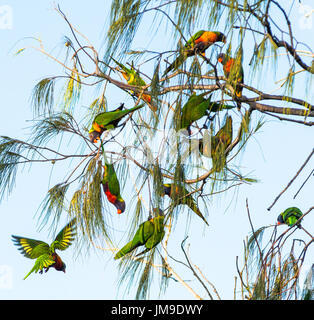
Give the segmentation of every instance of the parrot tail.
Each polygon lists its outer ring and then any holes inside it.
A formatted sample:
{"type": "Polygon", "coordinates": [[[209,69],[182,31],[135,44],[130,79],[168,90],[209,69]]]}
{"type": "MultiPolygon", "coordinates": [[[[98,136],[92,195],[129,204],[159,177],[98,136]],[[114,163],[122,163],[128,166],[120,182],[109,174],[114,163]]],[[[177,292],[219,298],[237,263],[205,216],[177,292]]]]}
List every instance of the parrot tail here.
{"type": "Polygon", "coordinates": [[[118,251],[114,258],[116,260],[124,256],[135,249],[143,243],[139,242],[130,241],[130,242],[126,244],[123,248],[118,251]]]}
{"type": "Polygon", "coordinates": [[[186,59],[184,56],[185,55],[180,54],[174,61],[173,63],[172,63],[168,66],[163,74],[163,77],[167,75],[170,71],[177,69],[186,59]]]}
{"type": "Polygon", "coordinates": [[[205,222],[208,227],[209,225],[205,218],[193,200],[191,198],[191,202],[190,200],[188,205],[190,208],[192,210],[205,222]]]}

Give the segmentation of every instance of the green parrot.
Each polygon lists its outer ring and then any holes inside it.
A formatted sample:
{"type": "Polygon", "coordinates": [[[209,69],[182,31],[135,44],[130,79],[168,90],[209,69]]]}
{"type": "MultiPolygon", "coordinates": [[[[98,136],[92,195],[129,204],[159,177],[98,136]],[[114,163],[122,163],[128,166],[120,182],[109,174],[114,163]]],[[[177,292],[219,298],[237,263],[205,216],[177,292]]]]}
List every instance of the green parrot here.
{"type": "MultiPolygon", "coordinates": [[[[137,86],[139,87],[143,87],[147,86],[145,82],[135,70],[133,66],[132,65],[131,69],[128,68],[111,57],[111,58],[119,67],[117,70],[120,72],[129,85],[137,86]]],[[[147,94],[142,94],[141,98],[142,98],[150,108],[152,110],[156,112],[157,108],[151,104],[151,96],[147,94]]],[[[135,96],[138,97],[140,96],[140,93],[135,93],[135,96]]]]}
{"type": "Polygon", "coordinates": [[[163,75],[164,76],[171,71],[176,69],[189,57],[193,56],[198,53],[205,56],[205,52],[213,43],[217,42],[221,42],[226,43],[226,38],[224,34],[220,32],[200,30],[193,35],[186,43],[182,51],[176,59],[166,69],[163,75]]]}
{"type": "Polygon", "coordinates": [[[188,195],[190,193],[182,186],[175,186],[175,184],[164,184],[164,192],[163,197],[165,194],[169,196],[171,200],[175,201],[176,205],[186,205],[193,211],[208,225],[208,223],[199,209],[195,201],[192,196],[193,195],[188,195]]]}
{"type": "Polygon", "coordinates": [[[101,182],[105,194],[106,194],[108,201],[114,205],[117,209],[117,213],[120,214],[125,211],[125,202],[121,196],[120,193],[120,185],[113,164],[105,163],[105,166],[103,166],[104,170],[103,180],[101,182]]]}
{"type": "Polygon", "coordinates": [[[89,132],[89,137],[91,142],[96,143],[100,140],[100,136],[104,131],[116,128],[121,119],[128,114],[137,110],[143,107],[145,105],[143,104],[139,105],[129,109],[123,109],[124,104],[122,103],[118,108],[112,111],[108,112],[103,112],[97,115],[94,120],[92,124],[92,127],[89,132]]]}
{"type": "Polygon", "coordinates": [[[181,117],[179,126],[177,127],[177,131],[184,129],[188,131],[189,135],[191,135],[190,127],[192,123],[204,117],[207,113],[221,111],[219,110],[235,108],[233,106],[220,104],[215,102],[211,102],[211,95],[207,100],[203,97],[208,93],[204,93],[197,95],[194,91],[188,100],[182,108],[181,113],[181,117]]]}
{"type": "MultiPolygon", "coordinates": [[[[216,172],[220,172],[224,167],[226,162],[226,150],[231,143],[232,141],[233,129],[232,122],[232,118],[231,116],[227,116],[224,126],[217,132],[215,136],[211,137],[211,155],[213,164],[213,168],[216,172]]],[[[200,152],[203,153],[204,151],[204,146],[200,146],[200,152]]]]}
{"type": "Polygon", "coordinates": [[[303,214],[299,208],[295,207],[289,207],[279,215],[277,219],[277,223],[278,225],[282,224],[286,224],[291,227],[295,225],[297,223],[297,227],[299,228],[301,227],[300,222],[299,220],[298,224],[297,221],[300,219],[303,214]]]}
{"type": "Polygon", "coordinates": [[[76,229],[76,219],[74,218],[59,232],[55,239],[50,245],[45,242],[38,240],[12,235],[12,240],[24,256],[31,259],[36,259],[34,266],[30,271],[24,278],[24,280],[33,272],[37,273],[39,271],[42,275],[44,268],[46,273],[50,267],[54,268],[58,271],[63,271],[65,274],[66,265],[55,251],[58,250],[65,250],[73,243],[76,229]]]}
{"type": "Polygon", "coordinates": [[[152,218],[150,218],[146,221],[144,223],[140,224],[132,240],[125,245],[122,249],[118,251],[114,258],[115,260],[120,258],[124,256],[132,251],[138,247],[143,245],[147,248],[142,252],[136,255],[138,256],[145,253],[149,251],[156,246],[161,242],[165,234],[164,227],[164,215],[161,209],[154,209],[156,216],[152,218]]]}
{"type": "MultiPolygon", "coordinates": [[[[241,62],[238,66],[236,63],[236,60],[232,58],[225,54],[221,53],[218,57],[218,61],[223,65],[223,69],[225,77],[227,78],[231,85],[234,89],[236,97],[241,98],[242,96],[243,87],[238,84],[243,84],[244,80],[244,73],[243,68],[241,62]]],[[[238,104],[238,110],[241,107],[239,103],[238,104]]]]}

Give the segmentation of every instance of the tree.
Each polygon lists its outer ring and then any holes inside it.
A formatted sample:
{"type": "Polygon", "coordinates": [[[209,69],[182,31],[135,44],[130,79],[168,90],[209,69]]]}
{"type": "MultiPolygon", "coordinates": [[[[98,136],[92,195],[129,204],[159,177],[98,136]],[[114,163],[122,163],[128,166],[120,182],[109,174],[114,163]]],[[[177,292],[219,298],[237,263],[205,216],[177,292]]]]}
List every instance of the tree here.
{"type": "MultiPolygon", "coordinates": [[[[137,0],[111,1],[111,21],[102,55],[68,19],[59,6],[56,10],[69,26],[69,36],[65,37],[63,44],[65,51],[63,60],[53,56],[45,50],[43,42],[39,39],[36,49],[63,67],[65,73],[42,79],[34,88],[32,101],[35,123],[29,139],[25,141],[3,136],[0,142],[0,195],[12,192],[19,165],[39,162],[56,164],[71,160],[71,169],[48,193],[41,205],[41,223],[49,223],[55,228],[62,214],[77,218],[79,229],[79,245],[107,250],[115,254],[118,250],[110,227],[111,222],[104,211],[112,211],[110,198],[102,189],[105,163],[111,162],[119,179],[120,189],[128,188],[133,190],[133,203],[126,203],[128,214],[132,216],[128,240],[132,239],[141,222],[156,216],[157,209],[163,210],[165,236],[143,256],[136,249],[120,260],[121,282],[127,279],[132,290],[136,287],[135,298],[147,298],[153,274],[159,274],[161,292],[173,278],[184,286],[197,298],[203,298],[175,270],[171,264],[178,259],[168,249],[168,242],[178,228],[185,228],[186,234],[180,241],[185,260],[180,262],[191,271],[210,299],[220,298],[214,285],[191,260],[185,245],[191,223],[197,215],[209,220],[208,203],[217,195],[245,185],[257,183],[257,179],[241,168],[238,158],[245,155],[245,148],[267,119],[273,118],[312,128],[314,115],[310,89],[313,72],[313,51],[295,37],[286,5],[274,0],[256,1],[145,1],[137,0]],[[167,22],[172,27],[174,51],[157,51],[148,46],[142,50],[131,49],[145,16],[154,17],[153,34],[159,33],[159,24],[167,22]],[[138,109],[110,123],[113,130],[106,130],[98,122],[100,142],[91,141],[88,134],[99,113],[125,107],[107,105],[106,96],[113,86],[132,97],[127,102],[138,109]],[[214,42],[203,55],[200,50],[187,47],[186,42],[205,25],[210,30],[218,30],[226,36],[226,45],[221,41],[214,42]],[[183,108],[194,94],[206,107],[205,114],[196,117],[187,131],[182,128],[183,108]],[[267,63],[271,72],[282,66],[289,66],[275,95],[262,81],[267,63]],[[178,54],[184,55],[187,50],[192,50],[178,68],[164,75],[164,71],[178,54]],[[231,71],[224,73],[217,58],[222,52],[233,61],[231,71]],[[96,87],[99,93],[90,101],[89,109],[77,108],[80,97],[95,92],[96,87]],[[294,93],[295,81],[304,81],[305,92],[294,93]],[[68,153],[66,139],[78,148],[76,152],[68,153]],[[280,25],[272,17],[279,13],[284,19],[280,25]],[[64,99],[57,104],[56,97],[61,94],[64,99]],[[242,65],[244,74],[240,81],[239,76],[242,65]],[[188,215],[185,221],[183,211],[188,215]]],[[[238,268],[243,298],[258,299],[284,299],[301,298],[297,291],[299,271],[313,239],[310,230],[301,229],[311,240],[288,242],[297,227],[292,227],[278,236],[276,226],[262,227],[256,230],[251,223],[252,235],[246,244],[243,271],[238,268]],[[274,231],[265,245],[261,241],[261,235],[270,228],[274,231]],[[301,243],[301,252],[295,256],[295,242],[301,243]],[[285,250],[289,252],[288,258],[282,258],[285,250]],[[253,264],[257,255],[259,264],[253,264]]],[[[312,206],[303,214],[304,221],[311,212],[312,206]]],[[[297,174],[304,168],[312,156],[312,152],[297,174]]],[[[19,54],[31,47],[18,50],[19,54]]]]}

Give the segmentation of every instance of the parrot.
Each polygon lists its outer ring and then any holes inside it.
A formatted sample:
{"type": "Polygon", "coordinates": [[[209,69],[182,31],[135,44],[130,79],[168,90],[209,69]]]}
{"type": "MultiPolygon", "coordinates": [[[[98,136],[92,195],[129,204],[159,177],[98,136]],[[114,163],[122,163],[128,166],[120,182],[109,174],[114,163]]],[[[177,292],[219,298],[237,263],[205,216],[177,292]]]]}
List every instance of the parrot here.
{"type": "Polygon", "coordinates": [[[126,244],[123,248],[118,251],[114,258],[116,260],[124,256],[132,251],[138,247],[143,245],[147,248],[136,256],[146,253],[156,246],[161,242],[165,234],[164,227],[164,215],[162,210],[158,209],[153,209],[157,216],[151,217],[146,221],[140,224],[132,240],[126,244]]]}
{"type": "Polygon", "coordinates": [[[65,273],[66,268],[66,264],[62,260],[55,250],[64,250],[68,248],[72,243],[76,234],[76,218],[74,218],[58,233],[54,241],[50,245],[43,241],[21,237],[12,235],[12,241],[18,248],[25,257],[32,259],[36,259],[34,266],[24,278],[24,280],[33,272],[37,273],[39,271],[42,275],[44,268],[46,273],[50,267],[54,268],[58,271],[62,271],[65,273]]]}
{"type": "MultiPolygon", "coordinates": [[[[211,154],[213,165],[213,167],[216,172],[220,172],[223,168],[225,166],[226,158],[226,154],[225,152],[228,146],[231,144],[232,140],[233,127],[232,124],[232,118],[231,116],[227,116],[224,126],[217,132],[215,136],[211,137],[211,154]]],[[[201,145],[200,148],[200,152],[203,153],[205,147],[201,145]]]]}
{"type": "Polygon", "coordinates": [[[121,196],[120,193],[120,188],[119,181],[115,172],[113,164],[105,163],[105,166],[103,166],[104,170],[103,180],[101,182],[105,194],[106,194],[108,201],[114,205],[117,209],[117,213],[120,214],[124,212],[125,210],[125,202],[121,196]]]}
{"type": "Polygon", "coordinates": [[[217,42],[221,42],[226,43],[226,38],[224,34],[220,32],[214,31],[210,31],[200,30],[193,35],[186,43],[183,49],[183,52],[179,54],[179,55],[166,69],[163,75],[164,76],[171,71],[176,69],[189,57],[193,56],[198,53],[199,53],[205,56],[205,52],[213,43],[217,42]]]}
{"type": "Polygon", "coordinates": [[[190,193],[182,186],[175,186],[175,184],[165,184],[163,185],[164,189],[164,192],[162,196],[167,195],[174,201],[176,202],[176,205],[186,205],[193,211],[208,225],[208,223],[201,212],[197,206],[197,205],[192,196],[193,195],[184,196],[190,193]]]}
{"type": "MultiPolygon", "coordinates": [[[[277,223],[278,225],[282,224],[286,224],[290,227],[294,226],[299,219],[300,219],[303,214],[299,208],[295,207],[289,207],[279,215],[277,219],[277,223]]],[[[300,221],[297,223],[297,227],[300,228],[300,226],[301,228],[300,221]]]]}
{"type": "Polygon", "coordinates": [[[181,119],[180,124],[176,131],[183,129],[187,129],[190,136],[191,134],[190,126],[193,122],[198,120],[205,116],[207,112],[216,112],[223,109],[229,109],[234,108],[234,106],[222,105],[215,102],[211,102],[211,96],[207,99],[203,98],[206,93],[204,93],[197,95],[194,91],[188,100],[182,108],[181,113],[181,119]]]}
{"type": "Polygon", "coordinates": [[[94,119],[92,124],[92,128],[89,131],[89,137],[91,142],[95,143],[99,140],[101,135],[104,131],[116,128],[121,119],[128,114],[137,110],[143,107],[145,105],[143,104],[139,105],[132,108],[123,110],[123,108],[124,104],[122,103],[118,108],[112,111],[99,113],[94,119]]]}
{"type": "MultiPolygon", "coordinates": [[[[219,62],[223,65],[223,69],[225,77],[229,80],[235,91],[235,93],[236,97],[241,98],[242,96],[243,87],[238,84],[243,84],[244,78],[244,73],[243,68],[241,62],[240,65],[236,67],[238,68],[236,69],[232,69],[235,65],[236,60],[223,53],[221,53],[218,57],[218,62],[219,62]]],[[[238,104],[238,110],[241,107],[239,103],[238,104]]]]}
{"type": "MultiPolygon", "coordinates": [[[[128,68],[111,57],[111,58],[119,67],[119,69],[117,69],[122,75],[129,85],[131,85],[141,87],[145,87],[146,83],[145,82],[135,70],[133,66],[132,65],[131,69],[128,68]]],[[[156,112],[157,108],[151,104],[151,96],[147,94],[142,94],[142,98],[147,104],[150,108],[152,110],[156,112]]],[[[140,93],[135,93],[136,97],[140,97],[140,93]]]]}

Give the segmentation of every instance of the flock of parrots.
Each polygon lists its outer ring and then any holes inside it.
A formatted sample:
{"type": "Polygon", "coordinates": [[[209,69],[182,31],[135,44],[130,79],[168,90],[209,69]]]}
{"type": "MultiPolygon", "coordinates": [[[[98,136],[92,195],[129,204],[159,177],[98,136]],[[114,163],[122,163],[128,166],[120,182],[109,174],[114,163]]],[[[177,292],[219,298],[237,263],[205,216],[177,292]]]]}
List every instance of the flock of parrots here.
{"type": "MultiPolygon", "coordinates": [[[[52,267],[59,271],[65,272],[66,266],[55,250],[66,250],[75,239],[76,231],[76,218],[74,218],[60,231],[53,242],[49,245],[42,241],[11,235],[14,243],[25,257],[36,260],[34,266],[24,278],[25,280],[32,272],[41,273],[46,272],[52,267]]],[[[123,257],[141,245],[146,248],[139,255],[150,250],[161,242],[164,236],[164,215],[161,209],[153,209],[154,217],[150,216],[147,221],[140,224],[132,240],[116,253],[114,260],[123,257]]],[[[177,70],[187,58],[199,54],[205,56],[206,49],[216,42],[227,43],[224,33],[200,30],[189,39],[174,61],[166,68],[163,77],[171,71],[177,70]]],[[[181,110],[180,122],[177,126],[176,131],[184,129],[191,135],[190,127],[192,123],[200,119],[210,112],[216,112],[220,110],[233,108],[233,106],[221,105],[211,101],[211,97],[206,99],[203,94],[197,95],[193,92],[181,110]]],[[[91,142],[97,143],[104,131],[116,128],[123,117],[143,107],[145,103],[126,110],[123,103],[116,110],[98,114],[93,121],[89,136],[91,142]]],[[[225,164],[222,158],[226,156],[225,151],[232,141],[232,118],[227,116],[224,124],[211,140],[211,154],[214,170],[218,172],[222,170],[225,164]]],[[[120,194],[120,185],[113,164],[105,162],[103,178],[101,184],[109,202],[115,206],[119,215],[125,211],[126,205],[120,194]]],[[[164,184],[162,196],[166,195],[177,205],[186,205],[193,211],[208,225],[191,194],[183,187],[172,184],[164,184]]],[[[218,56],[218,60],[223,66],[224,75],[234,89],[235,99],[242,96],[243,72],[242,66],[238,67],[235,73],[232,69],[235,65],[235,60],[229,56],[223,53],[218,56]]],[[[286,224],[291,227],[296,225],[300,227],[302,212],[296,206],[287,209],[279,215],[277,220],[278,224],[286,224]]],[[[125,79],[129,85],[141,87],[147,85],[132,66],[131,69],[126,67],[112,58],[117,65],[117,69],[125,79]]],[[[156,108],[151,104],[151,95],[136,92],[135,96],[139,97],[155,112],[156,108]]],[[[204,146],[200,138],[199,143],[199,150],[203,154],[204,146]]]]}

